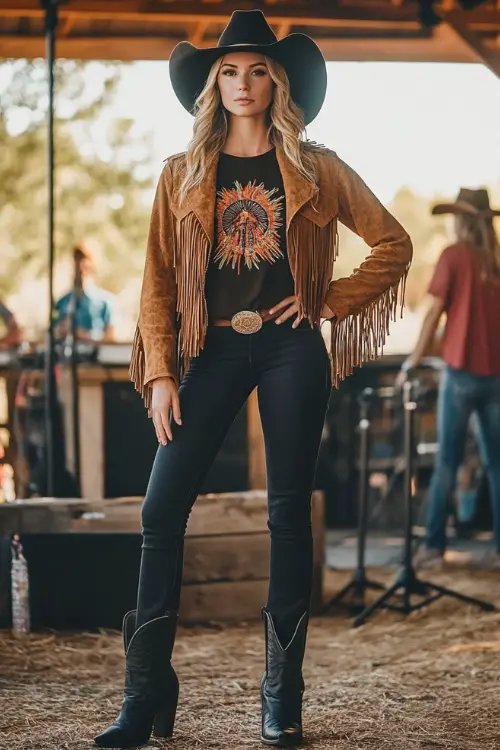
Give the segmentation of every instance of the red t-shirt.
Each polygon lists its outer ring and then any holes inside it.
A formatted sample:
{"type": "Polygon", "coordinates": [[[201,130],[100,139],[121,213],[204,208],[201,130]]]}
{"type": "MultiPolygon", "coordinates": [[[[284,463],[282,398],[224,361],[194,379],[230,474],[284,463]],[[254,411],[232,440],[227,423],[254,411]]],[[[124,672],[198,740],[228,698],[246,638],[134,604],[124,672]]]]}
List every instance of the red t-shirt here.
{"type": "Polygon", "coordinates": [[[465,243],[458,243],[445,249],[438,260],[433,277],[428,290],[430,294],[444,300],[447,319],[443,342],[442,357],[449,366],[476,374],[500,376],[500,282],[483,278],[481,261],[476,251],[465,243]]]}

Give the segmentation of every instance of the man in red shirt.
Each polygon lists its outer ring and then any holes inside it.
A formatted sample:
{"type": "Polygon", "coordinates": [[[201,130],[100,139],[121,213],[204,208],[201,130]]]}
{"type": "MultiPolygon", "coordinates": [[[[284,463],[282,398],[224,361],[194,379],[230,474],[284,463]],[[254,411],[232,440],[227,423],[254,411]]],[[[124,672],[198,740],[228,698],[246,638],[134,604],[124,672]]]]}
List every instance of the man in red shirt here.
{"type": "Polygon", "coordinates": [[[451,213],[455,215],[456,242],[444,250],[439,259],[429,289],[433,302],[424,320],[415,350],[403,365],[398,381],[403,382],[409,370],[416,367],[433,338],[442,313],[447,316],[442,352],[445,368],[440,384],[437,417],[439,451],[429,493],[426,538],[426,548],[419,550],[414,560],[416,567],[428,567],[442,562],[446,544],[447,501],[455,487],[457,472],[463,457],[470,414],[476,413],[482,459],[488,477],[493,514],[495,550],[484,563],[491,569],[500,569],[500,246],[494,230],[493,217],[500,213],[491,209],[487,190],[461,189],[455,203],[435,205],[433,214],[451,213]]]}

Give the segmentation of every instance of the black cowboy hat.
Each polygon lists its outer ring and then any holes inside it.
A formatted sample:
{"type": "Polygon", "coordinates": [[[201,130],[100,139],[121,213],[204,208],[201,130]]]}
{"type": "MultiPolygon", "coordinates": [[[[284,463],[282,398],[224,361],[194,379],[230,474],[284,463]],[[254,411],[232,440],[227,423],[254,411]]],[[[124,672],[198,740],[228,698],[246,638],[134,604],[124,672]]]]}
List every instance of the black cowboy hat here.
{"type": "Polygon", "coordinates": [[[455,214],[467,214],[472,216],[487,217],[500,216],[500,210],[491,209],[488,191],[484,188],[478,189],[461,188],[456,199],[453,203],[443,203],[435,205],[432,209],[432,214],[437,215],[450,213],[455,214]]]}
{"type": "Polygon", "coordinates": [[[325,97],[327,82],[326,63],[318,46],[309,36],[297,33],[289,35],[279,41],[260,10],[241,11],[237,9],[232,15],[218,42],[217,47],[199,49],[187,41],[180,42],[174,49],[170,59],[170,77],[174,91],[184,108],[193,114],[196,99],[204,86],[213,63],[222,56],[235,51],[260,53],[274,59],[283,66],[289,79],[292,99],[303,110],[305,124],[312,122],[320,110],[325,97]]]}

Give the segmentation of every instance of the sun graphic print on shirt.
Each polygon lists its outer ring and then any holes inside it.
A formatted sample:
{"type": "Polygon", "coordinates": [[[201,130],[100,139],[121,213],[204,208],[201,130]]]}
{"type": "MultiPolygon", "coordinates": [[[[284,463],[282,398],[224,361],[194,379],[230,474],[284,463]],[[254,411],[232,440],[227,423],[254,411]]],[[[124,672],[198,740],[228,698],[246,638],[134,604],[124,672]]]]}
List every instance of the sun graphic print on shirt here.
{"type": "Polygon", "coordinates": [[[217,194],[217,250],[214,259],[220,269],[229,264],[239,274],[243,264],[247,269],[258,268],[262,260],[271,263],[284,257],[280,247],[280,239],[279,230],[282,225],[283,196],[272,197],[279,191],[277,187],[267,190],[261,182],[258,186],[254,180],[244,187],[237,181],[232,189],[222,188],[217,194]]]}

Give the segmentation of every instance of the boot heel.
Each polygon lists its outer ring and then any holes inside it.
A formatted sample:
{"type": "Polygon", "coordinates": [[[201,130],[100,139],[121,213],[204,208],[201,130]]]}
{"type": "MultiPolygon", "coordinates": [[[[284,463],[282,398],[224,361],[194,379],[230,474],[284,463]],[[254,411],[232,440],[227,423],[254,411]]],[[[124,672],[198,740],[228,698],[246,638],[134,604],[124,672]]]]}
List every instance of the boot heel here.
{"type": "Polygon", "coordinates": [[[170,692],[165,703],[156,713],[154,718],[153,731],[154,737],[160,738],[171,737],[173,733],[178,700],[179,686],[177,677],[174,672],[170,692]]]}
{"type": "Polygon", "coordinates": [[[172,737],[174,728],[175,718],[177,705],[177,701],[176,703],[163,708],[156,712],[154,719],[153,732],[154,737],[159,738],[165,738],[172,737]]]}

